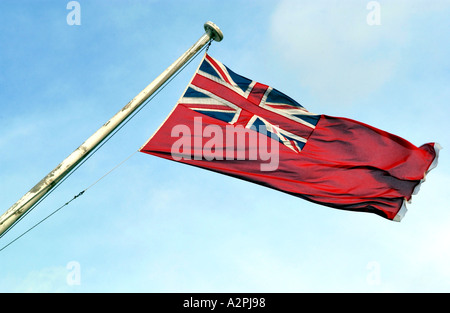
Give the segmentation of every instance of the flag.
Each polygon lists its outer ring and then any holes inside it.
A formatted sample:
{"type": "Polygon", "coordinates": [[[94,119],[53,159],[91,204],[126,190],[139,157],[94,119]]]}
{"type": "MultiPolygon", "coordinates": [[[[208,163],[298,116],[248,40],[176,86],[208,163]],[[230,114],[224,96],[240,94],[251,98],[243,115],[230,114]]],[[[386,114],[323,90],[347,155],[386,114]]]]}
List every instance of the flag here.
{"type": "Polygon", "coordinates": [[[370,212],[391,220],[400,221],[406,211],[405,202],[409,202],[428,172],[437,165],[439,147],[438,143],[428,143],[418,147],[402,138],[371,126],[351,119],[311,113],[296,101],[276,89],[241,76],[206,53],[195,74],[171,113],[140,151],[148,154],[198,167],[252,182],[290,194],[315,203],[338,209],[363,212],[370,212]]]}

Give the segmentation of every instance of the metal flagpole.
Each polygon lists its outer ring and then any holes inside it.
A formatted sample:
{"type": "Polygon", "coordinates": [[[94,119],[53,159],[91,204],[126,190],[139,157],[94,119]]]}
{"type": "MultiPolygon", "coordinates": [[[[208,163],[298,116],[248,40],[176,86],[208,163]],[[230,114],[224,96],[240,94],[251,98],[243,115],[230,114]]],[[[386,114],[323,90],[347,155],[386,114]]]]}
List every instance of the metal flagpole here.
{"type": "Polygon", "coordinates": [[[204,25],[205,32],[198,41],[163,72],[124,107],[81,145],[19,200],[6,211],[0,218],[0,235],[10,228],[18,219],[49,192],[73,169],[84,159],[128,117],[137,109],[153,94],[190,59],[203,47],[212,39],[219,42],[223,39],[223,34],[218,26],[211,22],[206,22],[204,25]]]}

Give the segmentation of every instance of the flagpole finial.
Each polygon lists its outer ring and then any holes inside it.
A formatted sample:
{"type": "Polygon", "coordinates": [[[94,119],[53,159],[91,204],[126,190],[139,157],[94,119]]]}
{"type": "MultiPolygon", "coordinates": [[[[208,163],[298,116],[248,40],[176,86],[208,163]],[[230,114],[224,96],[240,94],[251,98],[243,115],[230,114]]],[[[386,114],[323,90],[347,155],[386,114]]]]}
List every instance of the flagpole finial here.
{"type": "Polygon", "coordinates": [[[214,40],[218,42],[220,42],[223,38],[224,37],[222,32],[218,26],[212,22],[210,21],[209,21],[204,24],[204,28],[207,34],[214,40]]]}

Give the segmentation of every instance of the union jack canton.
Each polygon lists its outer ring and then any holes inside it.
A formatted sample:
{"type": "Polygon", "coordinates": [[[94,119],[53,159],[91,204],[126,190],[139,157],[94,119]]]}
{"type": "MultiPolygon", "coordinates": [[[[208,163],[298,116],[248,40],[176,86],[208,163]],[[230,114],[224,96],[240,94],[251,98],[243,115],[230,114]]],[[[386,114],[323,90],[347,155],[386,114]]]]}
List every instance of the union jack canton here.
{"type": "Polygon", "coordinates": [[[241,76],[237,74],[224,65],[206,54],[204,59],[184,94],[178,103],[190,109],[200,113],[225,122],[232,125],[240,125],[248,129],[252,129],[278,140],[278,141],[297,153],[301,151],[318,121],[321,116],[309,112],[296,101],[276,89],[241,76]]]}

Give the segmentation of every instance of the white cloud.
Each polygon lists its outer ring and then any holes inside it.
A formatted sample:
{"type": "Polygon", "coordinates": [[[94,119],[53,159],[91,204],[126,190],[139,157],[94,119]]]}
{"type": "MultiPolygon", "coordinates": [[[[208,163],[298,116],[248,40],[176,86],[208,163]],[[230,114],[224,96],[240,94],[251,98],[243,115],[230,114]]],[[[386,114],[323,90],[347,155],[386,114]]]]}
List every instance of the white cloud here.
{"type": "Polygon", "coordinates": [[[56,266],[54,267],[48,267],[37,270],[30,271],[23,279],[21,278],[10,279],[8,283],[8,290],[15,292],[37,293],[58,292],[66,292],[70,291],[70,287],[67,283],[66,277],[69,273],[65,266],[56,266]]]}
{"type": "Polygon", "coordinates": [[[371,11],[366,8],[368,1],[312,1],[308,2],[291,0],[281,1],[271,18],[271,33],[273,45],[278,49],[277,53],[283,56],[287,67],[296,74],[301,85],[310,89],[314,96],[330,101],[334,104],[342,104],[351,102],[367,96],[392,78],[401,59],[402,51],[409,41],[408,20],[411,9],[405,2],[382,2],[380,6],[381,25],[368,25],[367,16],[371,11]]]}

